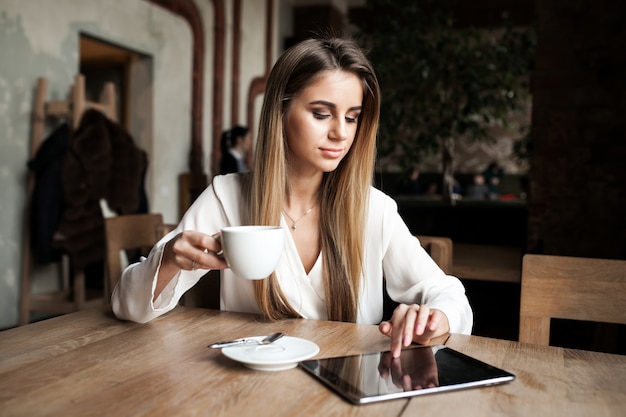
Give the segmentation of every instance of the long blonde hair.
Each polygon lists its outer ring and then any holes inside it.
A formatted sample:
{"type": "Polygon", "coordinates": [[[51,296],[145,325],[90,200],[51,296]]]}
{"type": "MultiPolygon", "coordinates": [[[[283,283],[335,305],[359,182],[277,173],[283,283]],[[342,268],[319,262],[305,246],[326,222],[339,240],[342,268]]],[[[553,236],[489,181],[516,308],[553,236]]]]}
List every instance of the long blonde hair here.
{"type": "MultiPolygon", "coordinates": [[[[373,68],[361,50],[354,42],[339,38],[308,39],[288,49],[278,60],[270,73],[262,107],[253,169],[248,185],[250,224],[279,225],[287,186],[286,143],[283,131],[283,117],[292,97],[317,80],[321,73],[330,70],[340,70],[356,74],[363,83],[363,101],[355,138],[351,148],[336,170],[324,174],[320,194],[320,238],[323,263],[323,275],[328,319],[332,320],[356,322],[363,263],[365,224],[369,191],[372,183],[380,105],[380,90],[373,68]]],[[[299,316],[296,310],[286,301],[274,273],[267,279],[254,282],[256,302],[268,318],[274,319],[299,316]]]]}

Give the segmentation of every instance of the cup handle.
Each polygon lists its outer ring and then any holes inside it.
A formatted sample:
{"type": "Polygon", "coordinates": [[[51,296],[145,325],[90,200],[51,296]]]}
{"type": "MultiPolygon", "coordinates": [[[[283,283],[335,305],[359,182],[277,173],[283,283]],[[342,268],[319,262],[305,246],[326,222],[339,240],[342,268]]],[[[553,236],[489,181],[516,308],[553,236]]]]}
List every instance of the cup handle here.
{"type": "MultiPolygon", "coordinates": [[[[217,240],[221,242],[221,232],[218,232],[212,235],[210,236],[217,240]]],[[[214,254],[217,256],[221,258],[225,258],[224,257],[223,248],[222,250],[214,254]]],[[[209,253],[208,249],[205,249],[205,252],[209,253]]]]}

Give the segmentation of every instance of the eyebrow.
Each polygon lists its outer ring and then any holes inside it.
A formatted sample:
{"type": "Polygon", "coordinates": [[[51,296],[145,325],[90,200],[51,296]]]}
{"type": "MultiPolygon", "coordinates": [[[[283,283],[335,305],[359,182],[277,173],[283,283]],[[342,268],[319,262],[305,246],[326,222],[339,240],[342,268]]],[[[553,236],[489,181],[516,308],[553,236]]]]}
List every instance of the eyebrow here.
{"type": "MultiPolygon", "coordinates": [[[[309,103],[311,105],[315,105],[315,104],[319,105],[323,105],[331,108],[336,109],[337,106],[334,103],[323,100],[316,100],[309,103]]],[[[349,111],[362,110],[362,106],[358,105],[360,106],[355,106],[351,107],[348,109],[349,111]]]]}

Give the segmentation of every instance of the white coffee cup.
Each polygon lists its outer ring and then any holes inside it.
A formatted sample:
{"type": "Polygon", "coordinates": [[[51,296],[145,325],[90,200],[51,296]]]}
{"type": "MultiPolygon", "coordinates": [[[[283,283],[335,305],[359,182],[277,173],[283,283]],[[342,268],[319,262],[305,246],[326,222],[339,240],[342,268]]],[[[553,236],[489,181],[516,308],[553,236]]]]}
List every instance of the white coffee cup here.
{"type": "Polygon", "coordinates": [[[283,252],[285,236],[285,229],[278,226],[256,226],[234,226],[221,229],[221,241],[225,259],[231,269],[237,276],[247,279],[254,280],[266,278],[275,270],[283,252]]]}

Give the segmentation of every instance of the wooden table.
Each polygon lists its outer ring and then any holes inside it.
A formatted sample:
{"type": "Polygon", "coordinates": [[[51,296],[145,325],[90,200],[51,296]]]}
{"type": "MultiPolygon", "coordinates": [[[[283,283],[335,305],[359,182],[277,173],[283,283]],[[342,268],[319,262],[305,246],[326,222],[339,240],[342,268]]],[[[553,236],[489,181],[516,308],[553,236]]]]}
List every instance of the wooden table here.
{"type": "Polygon", "coordinates": [[[281,331],[289,335],[306,338],[318,344],[321,350],[317,357],[328,357],[361,352],[381,351],[389,348],[389,340],[378,333],[376,326],[309,320],[287,320],[271,323],[251,315],[179,307],[167,315],[143,325],[119,321],[109,312],[100,310],[83,311],[0,332],[0,416],[252,416],[459,416],[623,416],[626,409],[626,356],[519,344],[514,342],[471,336],[453,335],[445,342],[449,346],[517,374],[516,381],[505,385],[397,400],[361,406],[350,405],[298,368],[276,372],[253,371],[223,356],[219,350],[208,349],[207,344],[213,341],[281,331]]]}

